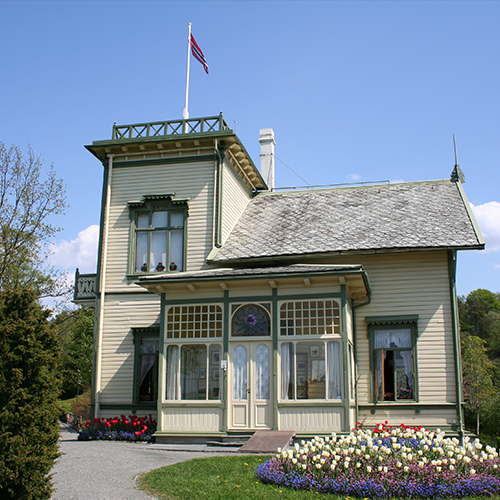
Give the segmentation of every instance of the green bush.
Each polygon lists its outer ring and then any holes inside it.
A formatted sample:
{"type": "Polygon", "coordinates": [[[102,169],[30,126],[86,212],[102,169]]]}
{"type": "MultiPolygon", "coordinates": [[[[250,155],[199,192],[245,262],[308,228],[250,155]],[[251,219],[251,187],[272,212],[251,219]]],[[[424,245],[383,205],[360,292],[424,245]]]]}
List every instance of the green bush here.
{"type": "Polygon", "coordinates": [[[37,303],[35,293],[28,290],[17,290],[9,292],[0,291],[0,498],[7,500],[41,500],[50,498],[52,489],[50,472],[58,455],[58,413],[57,400],[60,384],[58,375],[59,345],[56,334],[50,329],[47,320],[49,313],[37,303]]]}

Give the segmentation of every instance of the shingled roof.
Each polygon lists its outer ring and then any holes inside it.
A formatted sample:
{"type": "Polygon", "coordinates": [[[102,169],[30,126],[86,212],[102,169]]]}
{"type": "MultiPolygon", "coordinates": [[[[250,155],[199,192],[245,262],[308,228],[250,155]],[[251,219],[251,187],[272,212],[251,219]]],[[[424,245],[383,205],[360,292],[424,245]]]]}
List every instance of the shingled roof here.
{"type": "Polygon", "coordinates": [[[459,249],[484,249],[484,243],[460,184],[446,180],[421,182],[282,193],[261,193],[251,200],[221,249],[211,258],[210,262],[217,263],[258,258],[262,259],[310,254],[387,250],[452,248],[459,249]]]}

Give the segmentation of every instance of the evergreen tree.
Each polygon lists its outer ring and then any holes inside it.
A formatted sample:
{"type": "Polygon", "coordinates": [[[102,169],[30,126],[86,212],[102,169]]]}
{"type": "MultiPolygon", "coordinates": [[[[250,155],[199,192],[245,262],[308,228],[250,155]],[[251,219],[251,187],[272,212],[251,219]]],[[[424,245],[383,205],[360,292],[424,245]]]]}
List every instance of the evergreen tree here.
{"type": "Polygon", "coordinates": [[[57,400],[59,389],[58,363],[60,348],[56,334],[49,326],[48,319],[49,311],[42,308],[37,302],[37,295],[35,291],[27,289],[18,289],[10,292],[0,291],[0,490],[0,497],[4,500],[42,500],[51,498],[51,479],[50,472],[58,455],[58,436],[59,432],[57,400]]]}

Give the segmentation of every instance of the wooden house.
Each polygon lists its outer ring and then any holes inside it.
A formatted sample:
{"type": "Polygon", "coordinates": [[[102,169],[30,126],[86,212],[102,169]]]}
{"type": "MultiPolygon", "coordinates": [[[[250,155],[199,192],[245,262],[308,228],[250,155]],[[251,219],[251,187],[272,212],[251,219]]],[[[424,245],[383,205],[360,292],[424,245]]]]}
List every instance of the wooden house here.
{"type": "Polygon", "coordinates": [[[93,142],[87,149],[104,165],[104,175],[97,275],[76,275],[75,302],[96,308],[92,405],[95,416],[112,416],[124,413],[155,414],[158,418],[157,439],[203,439],[264,429],[296,431],[297,436],[349,431],[357,422],[420,425],[458,432],[463,432],[460,351],[455,279],[458,250],[481,249],[485,246],[457,174],[446,180],[286,191],[274,190],[274,137],[271,129],[261,130],[261,172],[257,169],[238,137],[221,116],[113,127],[112,139],[93,142]]]}

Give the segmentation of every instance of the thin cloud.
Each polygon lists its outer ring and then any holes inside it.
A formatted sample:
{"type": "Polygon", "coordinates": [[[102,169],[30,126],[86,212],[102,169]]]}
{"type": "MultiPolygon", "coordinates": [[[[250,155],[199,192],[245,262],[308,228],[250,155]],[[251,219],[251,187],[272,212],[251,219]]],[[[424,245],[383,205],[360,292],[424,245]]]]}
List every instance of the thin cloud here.
{"type": "Polygon", "coordinates": [[[357,181],[363,178],[362,177],[362,176],[358,174],[348,174],[350,175],[346,175],[346,178],[352,181],[357,181]]]}
{"type": "Polygon", "coordinates": [[[486,252],[493,252],[500,251],[500,202],[493,201],[477,206],[471,204],[474,214],[486,243],[486,252]]]}
{"type": "Polygon", "coordinates": [[[81,273],[96,273],[97,253],[99,230],[99,225],[92,225],[87,228],[79,232],[76,238],[70,241],[63,241],[58,244],[51,245],[50,251],[51,253],[50,258],[51,264],[61,268],[70,268],[72,269],[79,268],[81,273]]]}

